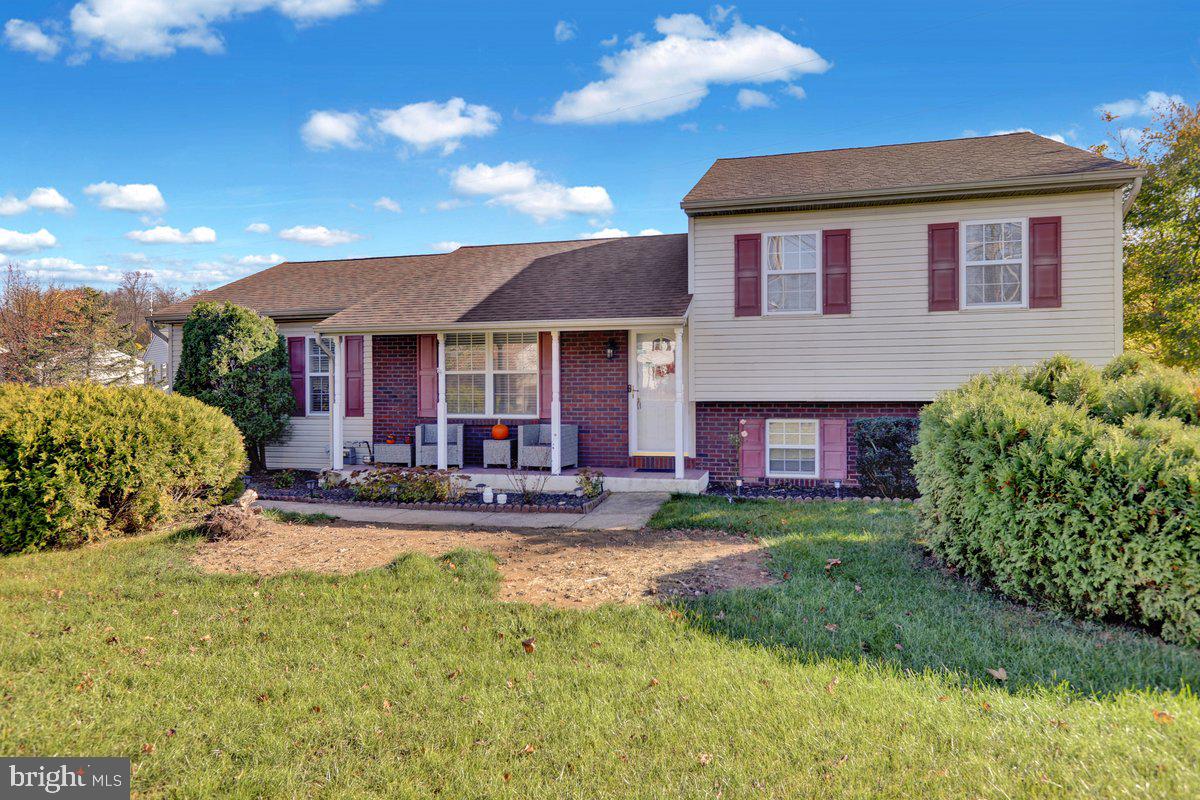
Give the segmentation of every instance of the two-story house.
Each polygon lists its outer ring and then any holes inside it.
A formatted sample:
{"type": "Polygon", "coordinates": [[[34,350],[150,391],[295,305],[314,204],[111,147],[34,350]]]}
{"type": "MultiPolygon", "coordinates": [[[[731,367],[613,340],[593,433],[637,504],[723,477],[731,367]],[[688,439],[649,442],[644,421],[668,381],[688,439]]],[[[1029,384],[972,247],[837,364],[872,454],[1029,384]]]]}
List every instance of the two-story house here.
{"type": "Polygon", "coordinates": [[[718,160],[682,200],[688,234],[467,247],[445,254],[281,264],[157,312],[152,320],[167,344],[172,374],[178,364],[183,320],[197,300],[231,300],[274,318],[287,342],[296,405],[290,435],[267,451],[270,467],[342,468],[349,446],[364,455],[375,442],[409,442],[420,425],[437,444],[437,467],[460,460],[472,478],[487,482],[483,444],[496,420],[546,440],[551,475],[571,476],[574,467],[600,467],[614,490],[651,486],[694,492],[712,480],[856,481],[852,421],[867,416],[913,415],[936,394],[984,371],[1034,362],[1058,351],[1100,364],[1122,351],[1122,219],[1143,174],[1138,168],[1029,133],[718,160]]]}

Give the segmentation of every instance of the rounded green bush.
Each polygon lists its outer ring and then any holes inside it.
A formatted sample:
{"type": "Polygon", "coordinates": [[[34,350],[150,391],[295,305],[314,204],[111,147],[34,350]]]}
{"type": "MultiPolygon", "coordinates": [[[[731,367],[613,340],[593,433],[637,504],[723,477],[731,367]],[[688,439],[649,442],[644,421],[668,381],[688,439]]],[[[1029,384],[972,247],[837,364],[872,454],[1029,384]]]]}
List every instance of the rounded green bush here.
{"type": "Polygon", "coordinates": [[[57,388],[36,388],[13,384],[0,385],[0,552],[11,553],[56,546],[71,546],[111,535],[139,532],[215,501],[244,470],[245,456],[241,436],[228,417],[199,401],[147,387],[110,387],[81,383],[57,388]]]}
{"type": "Polygon", "coordinates": [[[977,377],[959,389],[945,393],[923,411],[918,445],[914,449],[915,470],[922,497],[919,509],[930,547],[945,561],[975,579],[991,583],[1011,597],[1040,604],[1077,616],[1099,619],[1117,618],[1159,630],[1167,640],[1190,645],[1200,644],[1200,428],[1186,396],[1195,397],[1196,378],[1186,373],[1141,364],[1102,373],[1084,364],[1057,357],[1022,374],[1010,373],[977,377]]]}

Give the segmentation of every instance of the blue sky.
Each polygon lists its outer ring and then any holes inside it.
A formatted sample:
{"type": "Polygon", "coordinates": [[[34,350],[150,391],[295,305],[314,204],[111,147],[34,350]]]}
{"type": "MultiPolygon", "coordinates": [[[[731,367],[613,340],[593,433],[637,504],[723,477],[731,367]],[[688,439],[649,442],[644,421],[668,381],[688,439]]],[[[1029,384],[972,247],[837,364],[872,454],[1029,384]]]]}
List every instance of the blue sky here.
{"type": "Polygon", "coordinates": [[[1194,2],[841,3],[752,2],[729,6],[611,2],[603,4],[420,4],[395,0],[7,0],[0,18],[0,83],[8,112],[0,133],[0,256],[59,283],[108,285],[129,269],[153,270],[168,285],[212,287],[275,262],[425,252],[465,244],[574,238],[603,231],[685,231],[678,201],[716,157],[926,140],[1028,128],[1085,147],[1106,138],[1100,105],[1123,112],[1116,127],[1140,128],[1165,96],[1197,101],[1200,66],[1200,10],[1194,2]]]}

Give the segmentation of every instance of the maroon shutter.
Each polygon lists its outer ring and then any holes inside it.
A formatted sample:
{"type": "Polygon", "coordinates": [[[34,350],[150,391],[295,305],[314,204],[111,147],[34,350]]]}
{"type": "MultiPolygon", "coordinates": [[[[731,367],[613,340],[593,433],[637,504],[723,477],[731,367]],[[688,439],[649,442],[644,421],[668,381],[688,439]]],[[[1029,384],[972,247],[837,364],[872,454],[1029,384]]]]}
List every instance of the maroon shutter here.
{"type": "Polygon", "coordinates": [[[346,363],[345,368],[345,414],[349,417],[364,417],[364,336],[345,336],[344,347],[346,363]]]}
{"type": "Polygon", "coordinates": [[[761,291],[761,253],[762,247],[760,234],[744,234],[735,236],[734,273],[734,316],[758,316],[762,314],[761,291]]]}
{"type": "Polygon", "coordinates": [[[745,434],[742,438],[742,444],[739,455],[739,474],[744,478],[760,478],[765,476],[766,457],[765,446],[765,420],[759,419],[747,419],[740,427],[739,434],[745,434]]]}
{"type": "Polygon", "coordinates": [[[843,419],[825,419],[820,422],[820,451],[821,460],[820,467],[821,477],[826,480],[845,480],[847,476],[847,461],[848,457],[847,436],[848,422],[843,419]]]}
{"type": "Polygon", "coordinates": [[[290,378],[294,402],[293,416],[302,417],[306,415],[306,354],[307,342],[306,337],[288,337],[287,342],[290,378]]]}
{"type": "Polygon", "coordinates": [[[933,224],[928,225],[928,305],[929,311],[959,310],[959,267],[958,222],[933,224]]]}
{"type": "Polygon", "coordinates": [[[437,372],[438,358],[438,347],[436,334],[422,334],[417,336],[417,417],[435,417],[437,413],[438,376],[437,372]]]}
{"type": "Polygon", "coordinates": [[[550,332],[540,332],[538,340],[539,344],[539,416],[544,419],[551,418],[552,386],[553,375],[552,371],[553,365],[552,338],[550,332]]]}
{"type": "Polygon", "coordinates": [[[822,278],[823,314],[851,314],[851,276],[850,229],[841,230],[828,230],[823,232],[823,273],[822,278]]]}
{"type": "Polygon", "coordinates": [[[1030,280],[1029,303],[1030,308],[1061,308],[1061,217],[1042,217],[1029,219],[1030,280]]]}

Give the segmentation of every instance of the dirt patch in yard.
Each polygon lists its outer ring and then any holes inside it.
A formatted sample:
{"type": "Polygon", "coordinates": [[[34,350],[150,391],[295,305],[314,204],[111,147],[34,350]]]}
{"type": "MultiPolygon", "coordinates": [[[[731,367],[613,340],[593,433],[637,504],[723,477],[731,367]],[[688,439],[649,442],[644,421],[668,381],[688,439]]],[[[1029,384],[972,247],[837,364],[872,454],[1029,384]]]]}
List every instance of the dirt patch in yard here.
{"type": "Polygon", "coordinates": [[[742,536],[717,531],[689,530],[604,532],[547,529],[529,530],[417,530],[397,526],[336,523],[325,525],[296,525],[267,522],[263,533],[244,539],[202,543],[191,561],[201,569],[211,572],[275,575],[293,571],[351,573],[388,564],[401,553],[416,552],[437,556],[460,547],[489,551],[496,556],[503,579],[499,599],[582,608],[611,602],[632,603],[699,595],[744,586],[764,586],[775,582],[767,569],[765,548],[742,536]]]}

